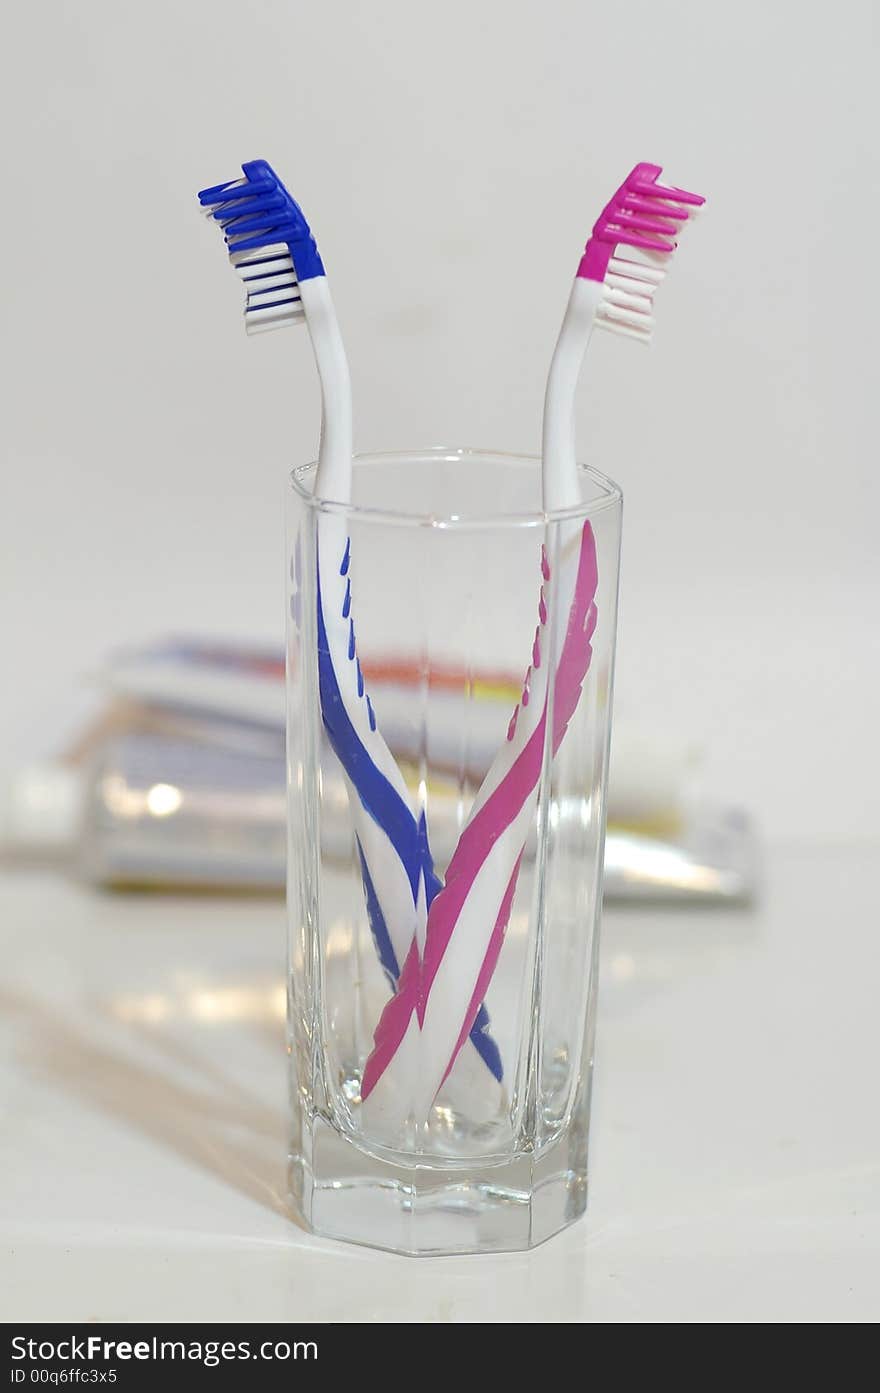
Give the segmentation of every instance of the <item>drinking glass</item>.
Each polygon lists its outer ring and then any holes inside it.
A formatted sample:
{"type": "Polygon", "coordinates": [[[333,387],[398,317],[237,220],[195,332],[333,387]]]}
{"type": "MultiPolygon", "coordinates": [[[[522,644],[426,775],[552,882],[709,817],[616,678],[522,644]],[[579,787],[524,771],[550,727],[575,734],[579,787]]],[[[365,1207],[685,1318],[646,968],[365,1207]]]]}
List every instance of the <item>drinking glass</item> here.
{"type": "Polygon", "coordinates": [[[439,448],[356,457],[350,505],[314,497],[315,464],[292,471],[288,509],[289,1042],[292,1112],[290,1185],[306,1224],[321,1234],[415,1255],[530,1248],[575,1219],[586,1208],[591,1085],[622,503],[619,487],[590,467],[578,467],[579,500],[562,514],[542,512],[540,460],[483,450],[439,448]],[[517,749],[514,713],[535,726],[527,750],[538,777],[522,773],[518,822],[473,814],[505,750],[517,749]],[[359,664],[358,689],[366,703],[363,748],[341,745],[340,708],[331,708],[334,664],[359,664]],[[330,566],[344,573],[352,654],[333,657],[324,610],[330,566]],[[387,756],[398,824],[389,834],[380,794],[363,772],[380,739],[387,756]],[[575,571],[586,587],[577,621],[572,621],[575,571]],[[583,679],[565,684],[565,654],[570,652],[583,679]],[[418,859],[401,881],[404,842],[418,859]],[[449,932],[449,904],[457,896],[462,904],[449,932]],[[341,562],[331,539],[345,539],[341,562]]]}

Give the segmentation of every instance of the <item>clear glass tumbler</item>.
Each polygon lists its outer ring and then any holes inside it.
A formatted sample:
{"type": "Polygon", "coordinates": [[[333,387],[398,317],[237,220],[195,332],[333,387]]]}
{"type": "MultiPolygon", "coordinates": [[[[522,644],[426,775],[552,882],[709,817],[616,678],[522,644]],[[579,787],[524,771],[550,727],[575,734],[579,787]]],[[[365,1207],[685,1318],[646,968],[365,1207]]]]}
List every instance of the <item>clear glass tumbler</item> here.
{"type": "Polygon", "coordinates": [[[621,491],[592,468],[579,469],[580,502],[562,514],[542,513],[540,460],[485,451],[442,448],[356,458],[351,505],[330,504],[313,496],[314,464],[293,471],[289,498],[288,759],[289,771],[289,1032],[292,1101],[291,1190],[306,1223],[321,1234],[416,1255],[509,1250],[532,1247],[576,1218],[586,1207],[588,1138],[621,518],[621,491]]]}

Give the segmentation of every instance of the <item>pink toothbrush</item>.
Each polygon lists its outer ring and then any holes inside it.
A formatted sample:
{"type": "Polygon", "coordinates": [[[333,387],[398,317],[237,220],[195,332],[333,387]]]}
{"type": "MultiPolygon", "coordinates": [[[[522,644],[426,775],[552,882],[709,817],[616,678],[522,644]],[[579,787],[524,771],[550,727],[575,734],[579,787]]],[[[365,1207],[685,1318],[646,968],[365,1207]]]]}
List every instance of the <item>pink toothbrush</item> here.
{"type": "MultiPolygon", "coordinates": [[[[542,548],[542,582],[531,664],[503,746],[480,789],[440,890],[430,906],[422,958],[412,949],[401,973],[398,991],[382,1013],[360,1091],[373,1126],[399,1128],[408,1116],[423,1123],[467,1036],[498,962],[517,884],[520,861],[536,804],[548,739],[554,757],[577,705],[592,655],[591,639],[598,619],[595,601],[598,579],[595,541],[590,523],[564,519],[556,523],[553,566],[542,548]],[[551,702],[550,672],[556,674],[551,702]]],[[[653,296],[676,245],[675,233],[704,201],[699,195],[659,185],[660,166],[638,164],[598,218],[580,263],[551,365],[545,400],[543,440],[544,508],[551,514],[580,504],[580,485],[574,446],[574,397],[583,358],[595,324],[648,342],[653,325],[653,296]]]]}

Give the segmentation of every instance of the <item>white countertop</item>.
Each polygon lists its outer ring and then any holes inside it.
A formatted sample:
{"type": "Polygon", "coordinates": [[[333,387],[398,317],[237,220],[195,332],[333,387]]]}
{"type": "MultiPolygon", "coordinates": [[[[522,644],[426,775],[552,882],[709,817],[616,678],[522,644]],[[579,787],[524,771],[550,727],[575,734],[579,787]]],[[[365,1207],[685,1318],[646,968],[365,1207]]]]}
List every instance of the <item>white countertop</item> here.
{"type": "Polygon", "coordinates": [[[768,858],[763,902],[755,911],[609,909],[605,921],[590,1205],[587,1218],[528,1255],[413,1260],[314,1239],[289,1216],[284,1198],[283,909],[280,902],[113,896],[32,872],[6,872],[0,881],[2,1146],[0,1312],[8,1320],[574,1321],[875,1320],[880,1316],[880,1113],[878,1109],[878,850],[865,848],[779,850],[768,858]]]}

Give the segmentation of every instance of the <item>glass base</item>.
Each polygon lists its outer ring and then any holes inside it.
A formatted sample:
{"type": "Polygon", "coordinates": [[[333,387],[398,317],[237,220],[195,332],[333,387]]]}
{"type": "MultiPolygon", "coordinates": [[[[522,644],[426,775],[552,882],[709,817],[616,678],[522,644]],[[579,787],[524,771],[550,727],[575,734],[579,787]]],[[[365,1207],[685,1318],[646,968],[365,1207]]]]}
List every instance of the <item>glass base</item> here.
{"type": "Polygon", "coordinates": [[[290,1180],[293,1201],[311,1231],[323,1236],[414,1256],[521,1251],[538,1245],[585,1213],[587,1200],[587,1138],[577,1127],[539,1155],[525,1154],[497,1164],[469,1163],[467,1170],[386,1161],[364,1152],[323,1118],[316,1117],[304,1141],[311,1151],[291,1157],[290,1180]]]}

